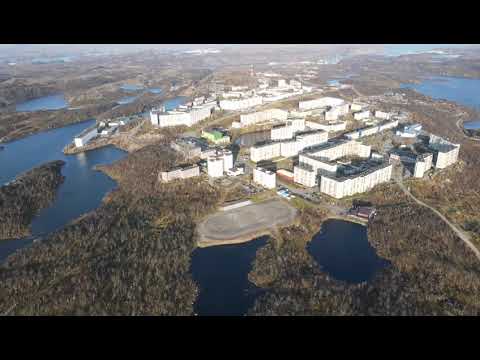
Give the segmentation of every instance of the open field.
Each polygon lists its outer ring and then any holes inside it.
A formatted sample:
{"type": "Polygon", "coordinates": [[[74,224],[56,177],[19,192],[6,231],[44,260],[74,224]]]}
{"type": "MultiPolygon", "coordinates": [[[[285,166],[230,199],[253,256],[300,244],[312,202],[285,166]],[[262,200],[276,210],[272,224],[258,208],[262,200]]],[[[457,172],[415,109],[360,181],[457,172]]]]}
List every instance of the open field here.
{"type": "Polygon", "coordinates": [[[204,221],[198,225],[199,238],[198,243],[200,247],[205,246],[218,245],[228,243],[232,243],[243,242],[251,240],[257,235],[273,228],[278,225],[287,225],[293,222],[297,213],[296,209],[282,201],[278,200],[269,200],[264,202],[250,205],[224,212],[217,213],[210,216],[204,221]]]}

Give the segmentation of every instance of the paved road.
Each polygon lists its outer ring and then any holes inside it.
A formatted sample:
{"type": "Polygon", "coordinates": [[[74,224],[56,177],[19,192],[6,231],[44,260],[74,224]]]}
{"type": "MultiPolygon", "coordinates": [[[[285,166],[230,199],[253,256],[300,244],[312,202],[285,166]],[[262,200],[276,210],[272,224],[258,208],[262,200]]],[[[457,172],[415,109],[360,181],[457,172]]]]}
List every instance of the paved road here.
{"type": "Polygon", "coordinates": [[[457,235],[475,254],[480,261],[480,252],[478,248],[472,243],[469,235],[460,229],[452,223],[443,215],[437,210],[431,206],[423,202],[415,197],[405,186],[401,180],[395,178],[395,180],[405,194],[412,198],[416,203],[431,210],[445,222],[457,235]]]}

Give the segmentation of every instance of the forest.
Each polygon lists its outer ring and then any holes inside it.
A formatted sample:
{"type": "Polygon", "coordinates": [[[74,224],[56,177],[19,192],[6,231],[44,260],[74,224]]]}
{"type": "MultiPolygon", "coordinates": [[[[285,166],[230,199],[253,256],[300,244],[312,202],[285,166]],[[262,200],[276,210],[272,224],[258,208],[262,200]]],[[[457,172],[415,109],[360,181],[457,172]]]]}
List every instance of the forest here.
{"type": "Polygon", "coordinates": [[[56,190],[64,180],[64,178],[61,173],[61,168],[65,163],[59,160],[44,164],[20,175],[13,181],[6,185],[0,187],[0,240],[15,238],[26,236],[30,233],[29,227],[32,220],[39,210],[50,205],[55,198],[56,190]]]}
{"type": "Polygon", "coordinates": [[[217,191],[205,182],[193,179],[165,184],[157,182],[158,173],[181,160],[166,146],[152,145],[142,149],[111,165],[103,166],[102,170],[119,182],[119,188],[110,194],[100,208],[84,216],[48,238],[12,255],[0,269],[0,313],[18,315],[191,315],[196,294],[196,288],[189,271],[191,253],[195,247],[195,222],[210,211],[214,211],[218,196],[217,191]]]}
{"type": "Polygon", "coordinates": [[[377,205],[378,215],[368,228],[369,241],[379,256],[390,261],[390,265],[377,273],[371,281],[358,284],[350,284],[330,278],[323,272],[306,251],[305,245],[319,228],[318,220],[321,216],[310,216],[310,222],[302,209],[302,226],[295,225],[281,230],[281,235],[259,250],[250,277],[253,282],[267,291],[257,299],[250,315],[441,315],[480,315],[480,267],[474,255],[438,217],[428,210],[409,201],[390,184],[364,197],[377,205]],[[384,195],[387,191],[391,196],[389,202],[384,195]]]}

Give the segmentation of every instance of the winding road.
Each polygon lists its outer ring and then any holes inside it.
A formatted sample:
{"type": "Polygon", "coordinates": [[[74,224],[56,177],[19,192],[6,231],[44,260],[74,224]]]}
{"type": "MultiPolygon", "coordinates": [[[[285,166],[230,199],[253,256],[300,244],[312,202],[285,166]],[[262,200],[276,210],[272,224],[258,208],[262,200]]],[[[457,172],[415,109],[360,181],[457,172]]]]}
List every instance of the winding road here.
{"type": "Polygon", "coordinates": [[[469,235],[460,229],[452,223],[443,215],[437,210],[433,207],[423,202],[415,197],[405,186],[401,180],[395,178],[395,180],[405,194],[411,198],[418,204],[431,210],[447,224],[457,235],[475,254],[478,260],[480,260],[480,252],[478,248],[473,244],[469,235]]]}

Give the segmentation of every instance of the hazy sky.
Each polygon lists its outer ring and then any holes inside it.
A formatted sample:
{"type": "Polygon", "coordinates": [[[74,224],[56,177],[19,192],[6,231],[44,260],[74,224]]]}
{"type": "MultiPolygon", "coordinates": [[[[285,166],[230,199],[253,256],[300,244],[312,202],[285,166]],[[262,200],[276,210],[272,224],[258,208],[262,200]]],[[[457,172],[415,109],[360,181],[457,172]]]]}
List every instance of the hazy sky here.
{"type": "Polygon", "coordinates": [[[302,49],[311,48],[316,50],[323,49],[335,50],[350,47],[354,47],[360,49],[373,49],[377,52],[387,51],[393,54],[405,52],[427,51],[436,48],[474,46],[479,45],[461,45],[457,44],[453,45],[443,44],[418,44],[408,45],[404,44],[386,45],[350,45],[346,44],[340,45],[326,45],[278,44],[255,44],[251,45],[245,44],[0,44],[0,55],[5,56],[25,56],[37,54],[54,56],[58,54],[75,53],[91,51],[102,51],[131,52],[150,49],[159,50],[189,50],[202,48],[231,49],[237,49],[254,50],[255,48],[264,49],[272,49],[276,47],[283,49],[288,49],[292,50],[302,48],[302,49]]]}

